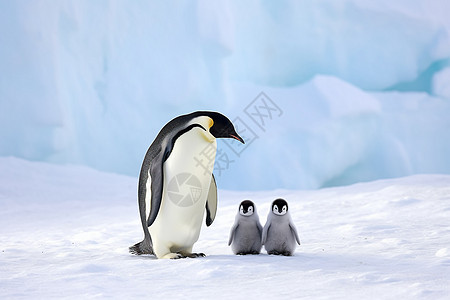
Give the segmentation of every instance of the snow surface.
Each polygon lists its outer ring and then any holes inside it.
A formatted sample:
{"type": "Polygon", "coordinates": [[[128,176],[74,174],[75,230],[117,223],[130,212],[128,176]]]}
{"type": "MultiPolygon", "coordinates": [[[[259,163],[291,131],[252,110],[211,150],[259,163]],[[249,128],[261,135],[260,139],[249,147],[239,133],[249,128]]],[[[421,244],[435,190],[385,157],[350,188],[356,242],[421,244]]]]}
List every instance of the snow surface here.
{"type": "Polygon", "coordinates": [[[0,7],[0,156],[14,156],[39,161],[89,165],[99,170],[136,176],[147,148],[163,125],[176,116],[198,110],[217,110],[251,128],[252,144],[238,155],[224,145],[223,173],[218,180],[225,189],[255,190],[281,188],[297,189],[326,187],[376,179],[423,173],[450,173],[450,117],[449,85],[450,47],[450,2],[445,0],[427,1],[414,0],[382,1],[358,0],[258,1],[191,1],[185,2],[60,0],[10,1],[2,0],[0,7]],[[266,118],[263,128],[245,114],[260,102],[252,102],[262,91],[279,106],[272,119],[266,118]],[[268,181],[265,174],[273,174],[268,181]]]}
{"type": "Polygon", "coordinates": [[[205,258],[177,260],[157,260],[150,256],[135,256],[128,254],[128,246],[142,239],[142,234],[136,202],[137,178],[101,172],[85,167],[66,165],[62,166],[7,157],[0,159],[0,299],[99,298],[134,299],[138,298],[169,299],[185,297],[195,299],[278,299],[450,299],[450,175],[421,175],[310,191],[276,190],[247,192],[219,190],[219,206],[216,219],[212,226],[203,230],[194,250],[207,253],[205,258]],[[228,235],[241,200],[250,199],[255,201],[263,225],[271,202],[275,197],[283,197],[289,202],[291,214],[299,232],[302,245],[298,246],[294,257],[280,257],[263,254],[256,256],[235,256],[227,245],[228,235]]]}

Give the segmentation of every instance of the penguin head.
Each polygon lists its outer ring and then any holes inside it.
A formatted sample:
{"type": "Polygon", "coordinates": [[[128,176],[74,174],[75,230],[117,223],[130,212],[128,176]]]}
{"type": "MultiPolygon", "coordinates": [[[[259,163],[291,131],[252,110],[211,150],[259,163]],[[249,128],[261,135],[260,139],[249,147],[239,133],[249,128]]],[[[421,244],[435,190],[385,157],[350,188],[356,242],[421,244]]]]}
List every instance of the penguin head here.
{"type": "Polygon", "coordinates": [[[201,112],[197,112],[196,115],[202,116],[206,116],[210,118],[209,131],[214,138],[231,138],[235,139],[244,144],[245,144],[244,140],[239,135],[236,131],[231,121],[227,117],[220,113],[216,112],[206,111],[201,112]]]}
{"type": "Polygon", "coordinates": [[[253,202],[249,200],[246,200],[242,201],[239,207],[239,214],[247,217],[253,215],[255,211],[255,207],[253,202]]]}
{"type": "Polygon", "coordinates": [[[287,202],[283,199],[280,198],[273,201],[272,206],[272,212],[276,215],[281,216],[286,214],[288,210],[288,206],[287,202]]]}

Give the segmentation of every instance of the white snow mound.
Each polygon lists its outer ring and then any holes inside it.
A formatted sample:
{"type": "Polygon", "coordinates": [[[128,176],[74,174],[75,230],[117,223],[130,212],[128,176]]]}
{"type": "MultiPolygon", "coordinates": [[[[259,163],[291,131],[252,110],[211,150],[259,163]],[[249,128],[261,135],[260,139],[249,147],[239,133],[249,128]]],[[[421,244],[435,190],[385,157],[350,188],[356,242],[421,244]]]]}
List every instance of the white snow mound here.
{"type": "Polygon", "coordinates": [[[268,299],[278,298],[333,299],[447,299],[450,294],[450,261],[448,249],[450,238],[450,175],[422,175],[312,191],[277,190],[253,192],[236,192],[220,190],[218,214],[212,226],[203,228],[200,238],[193,250],[207,253],[205,258],[177,260],[157,260],[150,256],[134,256],[128,253],[128,247],[142,238],[136,200],[137,178],[99,172],[85,167],[71,166],[57,166],[45,163],[30,162],[14,158],[0,158],[0,299],[27,298],[43,299],[61,297],[69,299],[104,298],[130,299],[135,298],[170,299],[184,297],[199,299],[268,299]],[[241,200],[250,199],[254,201],[264,225],[270,204],[277,197],[282,197],[289,201],[291,214],[299,232],[302,245],[297,247],[294,257],[269,256],[265,253],[255,256],[235,256],[227,245],[228,235],[241,200]]]}

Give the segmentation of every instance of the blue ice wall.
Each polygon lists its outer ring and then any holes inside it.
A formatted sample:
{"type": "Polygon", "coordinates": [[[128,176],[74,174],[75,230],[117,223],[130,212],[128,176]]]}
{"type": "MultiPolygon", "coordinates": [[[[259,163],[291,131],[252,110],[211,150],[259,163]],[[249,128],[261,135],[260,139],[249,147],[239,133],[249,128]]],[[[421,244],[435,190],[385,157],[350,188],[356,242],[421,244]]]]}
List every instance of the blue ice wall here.
{"type": "Polygon", "coordinates": [[[1,1],[0,8],[0,155],[60,163],[85,164],[101,170],[137,176],[144,154],[161,127],[174,116],[197,110],[218,110],[238,123],[251,142],[243,149],[222,140],[215,173],[221,188],[234,189],[313,188],[419,173],[450,173],[450,117],[450,26],[448,1],[272,1],[193,1],[189,2],[127,1],[1,1]]]}

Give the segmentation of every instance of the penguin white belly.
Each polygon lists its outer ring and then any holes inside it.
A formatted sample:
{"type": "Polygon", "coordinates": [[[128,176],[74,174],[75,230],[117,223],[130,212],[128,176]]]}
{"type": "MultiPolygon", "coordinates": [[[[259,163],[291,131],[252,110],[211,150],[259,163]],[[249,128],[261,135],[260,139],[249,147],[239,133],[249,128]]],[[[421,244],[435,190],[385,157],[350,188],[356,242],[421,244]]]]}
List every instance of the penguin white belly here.
{"type": "Polygon", "coordinates": [[[194,128],[178,138],[169,157],[164,164],[163,168],[164,176],[164,184],[161,204],[159,212],[153,224],[149,228],[153,243],[154,252],[158,258],[178,252],[191,253],[194,243],[198,240],[202,224],[214,163],[216,151],[216,142],[210,133],[200,128],[194,128]]]}

